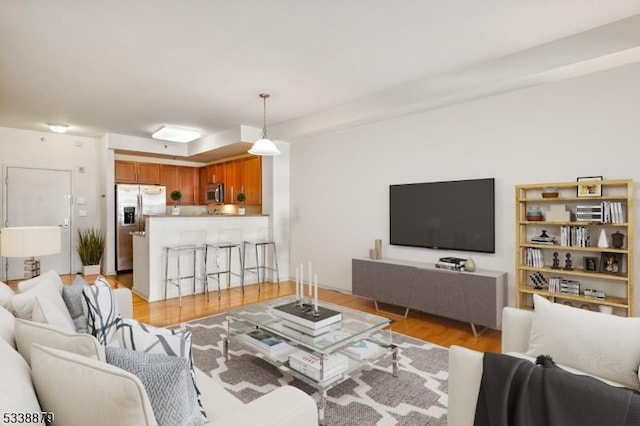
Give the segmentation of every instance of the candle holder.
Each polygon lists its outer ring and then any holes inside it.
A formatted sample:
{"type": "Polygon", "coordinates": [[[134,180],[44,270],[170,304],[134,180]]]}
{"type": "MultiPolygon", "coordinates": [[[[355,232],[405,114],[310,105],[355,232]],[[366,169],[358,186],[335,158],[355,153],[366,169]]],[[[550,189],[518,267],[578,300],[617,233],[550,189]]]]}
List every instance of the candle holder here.
{"type": "Polygon", "coordinates": [[[313,301],[311,298],[307,298],[303,297],[296,300],[295,304],[300,310],[302,314],[308,315],[312,315],[315,317],[319,317],[319,307],[315,309],[313,301]]]}

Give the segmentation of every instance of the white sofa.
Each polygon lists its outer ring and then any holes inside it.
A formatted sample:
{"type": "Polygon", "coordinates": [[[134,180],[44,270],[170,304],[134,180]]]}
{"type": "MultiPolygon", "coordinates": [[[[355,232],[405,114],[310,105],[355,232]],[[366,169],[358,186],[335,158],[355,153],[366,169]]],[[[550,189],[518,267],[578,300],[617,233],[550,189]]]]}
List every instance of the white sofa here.
{"type": "MultiPolygon", "coordinates": [[[[0,283],[0,408],[0,413],[16,413],[20,415],[52,411],[57,424],[74,425],[157,425],[152,409],[143,385],[137,377],[104,362],[104,348],[92,335],[65,331],[55,325],[15,318],[6,308],[13,306],[11,300],[18,295],[24,303],[24,292],[15,294],[4,283],[0,283]],[[72,346],[75,353],[67,352],[72,346]],[[105,372],[109,379],[105,380],[105,372]]],[[[313,398],[293,386],[284,386],[247,404],[243,403],[225,390],[220,384],[196,368],[196,382],[201,394],[201,401],[207,416],[207,424],[240,426],[267,425],[314,426],[318,424],[317,408],[313,398]]],[[[129,289],[115,289],[114,293],[120,314],[124,317],[132,317],[132,297],[129,289]]],[[[14,424],[21,419],[4,416],[0,420],[0,424],[14,424]]],[[[36,423],[31,416],[22,422],[36,423]]],[[[50,304],[38,297],[39,304],[50,304]]]]}
{"type": "MultiPolygon", "coordinates": [[[[611,385],[640,390],[638,371],[640,364],[640,318],[628,318],[588,311],[553,303],[536,295],[534,299],[535,311],[522,310],[509,307],[503,308],[502,353],[534,361],[537,355],[550,355],[561,368],[574,373],[595,377],[611,385]]],[[[449,352],[448,415],[448,426],[473,426],[477,401],[483,370],[483,353],[452,345],[449,352]]]]}

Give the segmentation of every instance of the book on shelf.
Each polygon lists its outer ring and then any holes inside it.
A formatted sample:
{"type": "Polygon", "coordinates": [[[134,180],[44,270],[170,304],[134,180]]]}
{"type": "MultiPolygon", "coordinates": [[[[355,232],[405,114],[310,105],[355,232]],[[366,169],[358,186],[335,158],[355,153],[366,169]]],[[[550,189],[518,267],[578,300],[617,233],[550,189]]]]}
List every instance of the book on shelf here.
{"type": "Polygon", "coordinates": [[[436,268],[449,270],[456,271],[464,271],[465,262],[463,261],[458,263],[454,263],[442,261],[440,261],[435,264],[436,268]]]}
{"type": "Polygon", "coordinates": [[[381,349],[380,345],[370,341],[364,339],[344,349],[343,352],[359,360],[367,359],[373,354],[377,352],[381,349]]]}
{"type": "MultiPolygon", "coordinates": [[[[301,351],[293,352],[289,357],[289,367],[319,381],[321,373],[320,364],[320,359],[317,355],[301,351]]],[[[324,358],[324,375],[323,379],[326,380],[338,375],[345,371],[348,367],[348,357],[340,353],[333,353],[324,358]]]]}
{"type": "Polygon", "coordinates": [[[320,306],[319,311],[317,316],[315,315],[307,309],[303,309],[294,302],[274,307],[274,313],[285,320],[305,327],[308,329],[319,329],[341,321],[342,319],[342,313],[320,306]]]}
{"type": "Polygon", "coordinates": [[[261,330],[254,330],[244,335],[245,341],[251,345],[268,354],[274,356],[292,349],[292,346],[279,338],[271,335],[261,330]]]}

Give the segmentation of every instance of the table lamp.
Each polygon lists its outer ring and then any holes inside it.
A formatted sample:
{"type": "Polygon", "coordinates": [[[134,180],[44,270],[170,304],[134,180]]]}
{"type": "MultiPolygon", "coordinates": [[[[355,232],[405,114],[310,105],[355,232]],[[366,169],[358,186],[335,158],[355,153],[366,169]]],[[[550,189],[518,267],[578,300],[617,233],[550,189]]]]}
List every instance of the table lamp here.
{"type": "Polygon", "coordinates": [[[27,257],[24,263],[24,274],[25,278],[31,278],[40,275],[40,261],[34,258],[37,256],[44,256],[60,253],[61,249],[61,230],[60,226],[27,226],[25,227],[9,227],[0,229],[0,256],[5,257],[27,257]]]}

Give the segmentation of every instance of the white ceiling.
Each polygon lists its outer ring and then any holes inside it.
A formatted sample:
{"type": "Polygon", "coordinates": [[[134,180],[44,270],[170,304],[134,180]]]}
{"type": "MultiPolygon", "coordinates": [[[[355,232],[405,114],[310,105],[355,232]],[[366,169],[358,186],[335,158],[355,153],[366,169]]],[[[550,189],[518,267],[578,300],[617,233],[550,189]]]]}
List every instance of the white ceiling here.
{"type": "Polygon", "coordinates": [[[269,91],[267,116],[271,137],[286,139],[429,108],[532,83],[532,75],[537,78],[566,67],[640,47],[639,30],[615,24],[598,33],[588,31],[640,13],[640,0],[466,0],[446,1],[332,0],[327,1],[293,0],[132,0],[93,1],[81,0],[0,0],[0,126],[46,131],[45,121],[60,121],[70,124],[69,134],[97,137],[110,133],[147,137],[165,123],[202,129],[205,137],[242,124],[262,128],[262,103],[257,94],[269,91]],[[565,37],[584,32],[599,36],[572,40],[565,37]]]}

